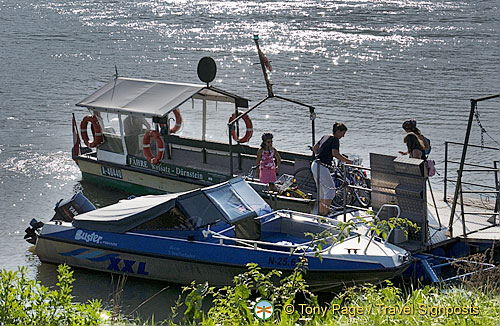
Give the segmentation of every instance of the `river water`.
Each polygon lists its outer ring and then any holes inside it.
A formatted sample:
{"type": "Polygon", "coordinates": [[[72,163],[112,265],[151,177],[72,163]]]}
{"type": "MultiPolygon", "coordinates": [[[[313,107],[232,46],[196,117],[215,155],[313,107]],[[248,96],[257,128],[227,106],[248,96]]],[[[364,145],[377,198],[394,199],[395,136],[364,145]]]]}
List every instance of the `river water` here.
{"type": "MultiPolygon", "coordinates": [[[[98,207],[114,202],[125,195],[82,183],[80,172],[70,157],[72,111],[80,118],[87,112],[74,105],[113,77],[115,64],[121,76],[197,83],[196,69],[198,60],[205,56],[214,57],[219,71],[213,85],[248,98],[252,106],[267,95],[252,36],[259,33],[262,48],[274,67],[271,76],[275,93],[315,106],[317,114],[316,127],[317,137],[330,131],[333,121],[344,121],[350,130],[342,141],[342,151],[360,155],[368,165],[369,151],[394,155],[403,148],[401,122],[409,118],[416,119],[421,130],[432,141],[434,158],[442,170],[444,156],[444,140],[463,142],[470,106],[470,99],[498,93],[500,88],[499,8],[497,0],[463,1],[366,0],[312,1],[97,1],[29,1],[0,0],[0,111],[0,233],[0,268],[15,269],[19,266],[26,266],[30,274],[48,285],[56,283],[55,266],[41,263],[23,239],[24,231],[31,219],[47,220],[52,216],[55,203],[81,189],[98,207]]],[[[276,100],[271,100],[251,114],[255,133],[249,144],[258,145],[261,132],[274,132],[276,148],[307,153],[306,146],[311,143],[309,113],[304,108],[276,100]]],[[[74,295],[80,300],[96,297],[108,302],[111,288],[110,275],[77,270],[74,295]]],[[[485,145],[497,147],[500,140],[498,99],[479,103],[480,122],[486,132],[483,136],[485,145]]],[[[129,312],[166,285],[128,279],[123,300],[124,311],[129,312]]],[[[147,317],[154,313],[157,321],[166,315],[180,288],[171,287],[143,306],[138,312],[147,317]]],[[[210,113],[210,131],[214,131],[213,139],[227,140],[225,124],[229,116],[221,109],[210,113]]],[[[182,112],[186,123],[180,134],[190,136],[200,134],[196,112],[182,112]]],[[[499,153],[478,150],[470,153],[473,159],[491,164],[491,159],[499,160],[499,153]]],[[[475,120],[470,142],[481,144],[481,133],[475,120]]],[[[456,147],[449,152],[457,158],[461,150],[456,147]]],[[[438,185],[442,177],[436,177],[435,181],[438,185]]]]}

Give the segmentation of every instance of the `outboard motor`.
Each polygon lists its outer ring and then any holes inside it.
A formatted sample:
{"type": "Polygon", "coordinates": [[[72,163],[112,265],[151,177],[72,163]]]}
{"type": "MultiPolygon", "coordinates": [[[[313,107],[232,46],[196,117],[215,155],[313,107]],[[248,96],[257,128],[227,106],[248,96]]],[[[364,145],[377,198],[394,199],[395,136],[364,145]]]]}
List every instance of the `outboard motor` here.
{"type": "Polygon", "coordinates": [[[54,210],[56,212],[51,221],[60,221],[71,222],[74,216],[90,211],[97,209],[81,192],[79,192],[69,199],[64,200],[62,199],[57,203],[54,210]]]}

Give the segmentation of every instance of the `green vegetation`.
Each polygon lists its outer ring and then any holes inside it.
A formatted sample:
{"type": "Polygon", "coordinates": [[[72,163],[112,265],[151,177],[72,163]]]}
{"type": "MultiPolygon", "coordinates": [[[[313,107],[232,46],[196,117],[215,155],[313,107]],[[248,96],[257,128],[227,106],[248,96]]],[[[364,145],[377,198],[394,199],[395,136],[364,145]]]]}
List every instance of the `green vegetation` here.
{"type": "MultiPolygon", "coordinates": [[[[307,272],[307,259],[302,257],[293,272],[287,275],[275,270],[265,273],[255,264],[249,264],[247,272],[235,276],[232,286],[213,288],[208,283],[198,284],[194,283],[184,288],[183,293],[171,309],[172,315],[171,319],[156,324],[221,326],[226,325],[312,325],[473,325],[497,325],[500,318],[500,267],[487,271],[478,271],[478,265],[472,264],[460,267],[465,272],[476,272],[458,287],[426,287],[404,291],[388,282],[383,286],[364,285],[348,289],[338,294],[329,302],[320,302],[315,294],[310,292],[304,276],[307,272]],[[270,318],[263,321],[258,319],[253,310],[262,299],[272,303],[273,312],[268,314],[270,318]],[[208,310],[202,310],[210,302],[208,310]]],[[[147,322],[135,320],[129,315],[121,314],[119,301],[126,280],[122,277],[117,290],[113,297],[113,306],[110,311],[101,310],[101,301],[92,300],[85,304],[72,302],[73,273],[67,265],[59,265],[57,290],[51,290],[26,276],[26,268],[21,268],[15,272],[0,270],[0,325],[124,325],[155,324],[154,319],[147,322]]],[[[372,223],[362,220],[372,232],[385,238],[397,226],[407,229],[417,229],[412,223],[398,219],[392,219],[382,223],[372,223]]],[[[322,246],[330,235],[328,231],[315,235],[311,234],[313,250],[319,259],[322,246]]],[[[338,226],[341,235],[347,236],[358,225],[354,220],[338,226]]],[[[472,257],[472,261],[486,261],[486,255],[472,257]]]]}
{"type": "MultiPolygon", "coordinates": [[[[484,284],[498,284],[499,268],[480,276],[475,276],[476,285],[483,284],[482,288],[471,288],[471,282],[458,287],[434,287],[428,286],[405,293],[388,281],[382,288],[371,285],[354,287],[336,295],[334,299],[327,303],[318,303],[317,297],[307,290],[307,285],[302,276],[304,265],[304,261],[300,268],[280,281],[278,285],[273,285],[272,278],[280,276],[279,272],[262,273],[256,265],[249,266],[249,271],[236,277],[233,286],[220,289],[209,288],[207,284],[194,285],[184,288],[188,293],[184,301],[186,311],[181,325],[199,324],[208,326],[223,325],[298,325],[382,325],[497,325],[500,317],[500,297],[496,291],[497,287],[484,288],[484,284]],[[256,303],[264,299],[272,303],[274,308],[273,316],[265,321],[258,320],[251,310],[256,303]],[[203,313],[201,309],[202,300],[211,296],[212,304],[207,313],[203,313]]],[[[170,320],[169,325],[177,325],[170,320]]]]}
{"type": "MultiPolygon", "coordinates": [[[[216,289],[206,284],[193,284],[184,288],[184,292],[172,309],[172,320],[156,323],[163,325],[283,325],[435,325],[497,325],[500,318],[499,269],[477,274],[459,287],[426,287],[405,292],[388,281],[382,288],[370,285],[354,287],[336,295],[329,303],[319,303],[317,296],[310,292],[303,276],[307,263],[304,259],[292,274],[284,276],[278,271],[263,273],[257,265],[250,263],[248,271],[235,277],[234,285],[216,289]],[[253,312],[254,304],[264,299],[273,304],[274,312],[271,318],[264,321],[257,319],[253,312]],[[209,310],[203,313],[202,304],[205,299],[211,302],[209,310]]],[[[22,268],[16,272],[0,271],[0,325],[139,325],[145,322],[120,318],[114,313],[101,310],[101,303],[95,299],[86,304],[72,303],[72,272],[66,264],[58,267],[59,290],[51,290],[26,277],[26,269],[22,268]]]]}
{"type": "Polygon", "coordinates": [[[27,278],[26,268],[21,268],[17,271],[12,271],[0,270],[0,325],[95,325],[102,324],[104,315],[101,312],[101,303],[97,300],[90,301],[86,304],[73,303],[71,294],[72,290],[72,284],[74,280],[73,273],[67,265],[60,265],[58,268],[58,284],[59,290],[50,290],[46,287],[35,281],[27,278]]]}

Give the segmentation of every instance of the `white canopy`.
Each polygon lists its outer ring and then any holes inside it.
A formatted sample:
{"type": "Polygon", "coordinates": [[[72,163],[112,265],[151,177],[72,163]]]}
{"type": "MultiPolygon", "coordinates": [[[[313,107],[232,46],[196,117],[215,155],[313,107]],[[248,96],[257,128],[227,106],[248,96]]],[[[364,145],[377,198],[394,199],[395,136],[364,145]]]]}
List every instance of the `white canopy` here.
{"type": "Polygon", "coordinates": [[[187,101],[191,98],[204,99],[212,101],[216,101],[234,103],[239,107],[248,108],[248,100],[213,87],[197,84],[188,84],[119,77],[112,80],[76,105],[100,111],[129,114],[128,113],[141,115],[147,117],[164,117],[170,112],[187,101]]]}

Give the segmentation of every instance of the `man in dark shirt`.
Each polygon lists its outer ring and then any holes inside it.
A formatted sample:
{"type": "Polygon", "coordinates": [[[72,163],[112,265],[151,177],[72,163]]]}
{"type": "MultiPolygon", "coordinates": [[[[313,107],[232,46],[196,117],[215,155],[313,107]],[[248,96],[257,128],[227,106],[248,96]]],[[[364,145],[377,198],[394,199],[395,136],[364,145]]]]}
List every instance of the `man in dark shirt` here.
{"type": "Polygon", "coordinates": [[[319,184],[318,194],[320,201],[318,212],[321,215],[328,215],[330,212],[330,206],[335,194],[335,186],[330,171],[327,166],[331,166],[333,158],[334,157],[343,162],[349,164],[353,162],[339,152],[340,144],[340,140],[345,134],[348,128],[342,123],[336,122],[333,126],[331,135],[325,135],[314,145],[313,150],[317,158],[311,165],[312,172],[317,185],[319,184]]]}

